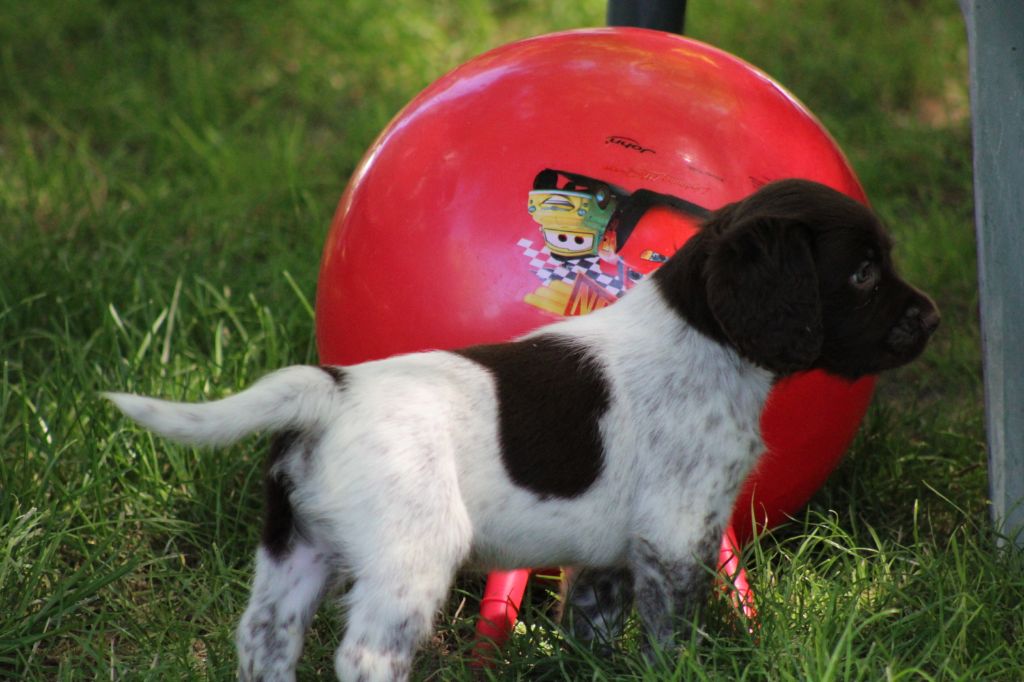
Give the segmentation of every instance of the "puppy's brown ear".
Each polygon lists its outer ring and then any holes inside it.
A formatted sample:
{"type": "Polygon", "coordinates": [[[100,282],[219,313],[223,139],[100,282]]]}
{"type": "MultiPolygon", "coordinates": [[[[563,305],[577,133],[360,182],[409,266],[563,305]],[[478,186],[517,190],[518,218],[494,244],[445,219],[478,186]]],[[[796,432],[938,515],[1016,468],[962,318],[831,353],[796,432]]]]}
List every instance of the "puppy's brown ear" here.
{"type": "Polygon", "coordinates": [[[821,308],[816,270],[807,229],[797,222],[783,218],[752,217],[739,220],[720,234],[712,245],[704,270],[709,308],[725,334],[742,356],[778,374],[787,374],[809,368],[820,355],[823,339],[821,308]]]}

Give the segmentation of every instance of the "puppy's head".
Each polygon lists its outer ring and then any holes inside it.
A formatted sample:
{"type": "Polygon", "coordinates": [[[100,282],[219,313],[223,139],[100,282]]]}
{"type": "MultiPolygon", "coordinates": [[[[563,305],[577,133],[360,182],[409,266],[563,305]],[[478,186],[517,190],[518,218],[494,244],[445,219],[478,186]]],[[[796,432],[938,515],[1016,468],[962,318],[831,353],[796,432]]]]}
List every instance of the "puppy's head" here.
{"type": "Polygon", "coordinates": [[[890,257],[891,242],[876,216],[863,205],[821,184],[803,180],[786,180],[769,184],[747,198],[713,213],[702,228],[655,276],[670,303],[700,331],[735,348],[742,356],[779,375],[817,368],[851,379],[902,365],[919,355],[940,318],[932,300],[897,276],[890,257]]]}

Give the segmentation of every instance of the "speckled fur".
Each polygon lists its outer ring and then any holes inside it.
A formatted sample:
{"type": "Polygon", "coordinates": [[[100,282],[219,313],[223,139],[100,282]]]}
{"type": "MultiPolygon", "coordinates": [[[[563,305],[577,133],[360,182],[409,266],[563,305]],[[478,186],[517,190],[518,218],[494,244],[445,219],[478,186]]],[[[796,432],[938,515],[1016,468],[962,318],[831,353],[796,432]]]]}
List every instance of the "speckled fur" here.
{"type": "MultiPolygon", "coordinates": [[[[334,370],[297,366],[277,371],[236,396],[200,406],[119,394],[107,395],[129,416],[164,436],[192,443],[228,443],[258,429],[294,432],[268,470],[294,522],[270,527],[271,541],[258,551],[252,597],[237,633],[242,680],[292,680],[306,628],[321,599],[336,585],[351,584],[342,597],[348,626],[335,658],[337,677],[347,682],[405,681],[417,646],[427,635],[459,567],[486,569],[565,565],[596,568],[595,580],[631,580],[629,587],[597,587],[626,598],[632,593],[651,644],[667,646],[710,586],[708,568],[739,487],[763,448],[758,423],[766,396],[781,369],[829,365],[808,354],[823,344],[807,334],[829,333],[831,307],[868,306],[841,289],[849,275],[829,260],[828,271],[802,273],[800,281],[814,283],[835,271],[839,280],[798,296],[816,306],[826,293],[825,324],[813,320],[792,333],[803,335],[798,349],[785,345],[774,330],[773,347],[787,352],[781,359],[758,356],[757,333],[741,328],[743,317],[734,309],[720,328],[704,296],[707,264],[717,252],[706,247],[731,229],[713,220],[664,267],[666,274],[640,282],[621,302],[593,314],[553,324],[526,338],[559,339],[586,360],[587,382],[608,394],[586,414],[597,421],[599,444],[575,456],[600,458],[586,463],[587,485],[545,487],[543,460],[512,478],[500,428],[501,392],[494,372],[473,358],[492,358],[492,354],[436,352],[410,355],[334,370]],[[742,354],[729,341],[731,333],[743,338],[742,354]]],[[[893,312],[866,331],[855,324],[857,337],[900,341],[885,367],[907,361],[919,351],[938,318],[931,302],[910,291],[913,304],[890,301],[893,312]]],[[[750,257],[776,258],[778,249],[743,243],[716,248],[732,261],[750,257]]],[[[792,193],[815,191],[833,216],[836,201],[863,223],[865,208],[852,208],[829,194],[800,185],[771,190],[785,199],[792,193]]],[[[733,231],[754,231],[760,203],[723,208],[719,219],[745,218],[733,231]]],[[[844,375],[884,368],[863,348],[863,360],[843,360],[844,375]]],[[[834,227],[862,237],[876,228],[852,223],[834,227]]],[[[807,258],[822,251],[803,244],[797,255],[807,258]]],[[[530,353],[531,343],[519,343],[506,352],[530,353]]],[[[770,281],[762,284],[761,301],[773,293],[770,281]]],[[[728,292],[715,291],[714,298],[729,301],[728,292]]],[[[851,272],[863,257],[853,254],[851,272]]],[[[772,276],[771,262],[759,269],[772,276]]]]}
{"type": "MultiPolygon", "coordinates": [[[[599,356],[613,399],[601,422],[605,459],[600,477],[584,492],[572,498],[543,497],[510,481],[502,462],[492,375],[470,359],[444,352],[411,355],[347,368],[343,389],[318,368],[298,367],[280,370],[239,395],[214,403],[209,414],[215,422],[230,413],[236,431],[246,419],[269,419],[276,405],[294,416],[273,419],[273,427],[306,430],[317,447],[310,457],[298,446],[280,456],[272,471],[291,482],[290,501],[302,534],[279,560],[260,550],[252,599],[237,633],[242,679],[289,680],[300,649],[302,634],[328,583],[354,581],[343,597],[348,626],[334,663],[340,680],[405,680],[417,644],[430,633],[433,614],[441,607],[457,568],[467,564],[483,569],[544,565],[619,566],[637,561],[642,614],[664,636],[665,619],[686,606],[671,606],[673,573],[653,574],[651,566],[703,566],[693,552],[719,531],[703,523],[707,515],[724,516],[760,445],[758,416],[773,375],[743,360],[727,347],[709,342],[668,311],[653,283],[644,282],[619,304],[591,316],[547,327],[546,334],[563,334],[599,356]],[[303,590],[282,587],[299,558],[310,568],[303,590]],[[337,565],[314,564],[309,556],[340,557],[337,565]],[[317,405],[309,411],[289,405],[294,402],[317,405]],[[301,401],[293,397],[296,385],[304,385],[301,401]]],[[[206,424],[204,408],[120,395],[114,398],[126,413],[159,433],[179,435],[191,427],[200,441],[216,426],[206,424]]]]}

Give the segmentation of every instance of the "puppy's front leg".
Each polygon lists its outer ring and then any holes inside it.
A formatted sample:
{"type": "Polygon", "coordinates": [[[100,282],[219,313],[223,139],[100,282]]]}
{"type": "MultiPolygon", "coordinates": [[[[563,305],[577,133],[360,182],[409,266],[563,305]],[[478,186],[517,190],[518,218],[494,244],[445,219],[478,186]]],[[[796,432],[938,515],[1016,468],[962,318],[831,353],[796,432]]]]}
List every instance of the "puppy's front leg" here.
{"type": "Polygon", "coordinates": [[[633,581],[629,570],[625,567],[614,568],[566,569],[562,586],[562,604],[561,623],[581,643],[597,647],[598,652],[604,655],[611,653],[614,643],[622,633],[626,617],[633,607],[633,581]]]}
{"type": "Polygon", "coordinates": [[[630,564],[633,576],[636,608],[646,636],[641,646],[647,660],[651,660],[655,648],[671,649],[687,640],[690,630],[690,620],[709,595],[712,578],[709,567],[713,566],[713,554],[708,548],[709,542],[703,541],[696,547],[689,546],[683,551],[665,550],[640,537],[631,549],[630,564]]]}

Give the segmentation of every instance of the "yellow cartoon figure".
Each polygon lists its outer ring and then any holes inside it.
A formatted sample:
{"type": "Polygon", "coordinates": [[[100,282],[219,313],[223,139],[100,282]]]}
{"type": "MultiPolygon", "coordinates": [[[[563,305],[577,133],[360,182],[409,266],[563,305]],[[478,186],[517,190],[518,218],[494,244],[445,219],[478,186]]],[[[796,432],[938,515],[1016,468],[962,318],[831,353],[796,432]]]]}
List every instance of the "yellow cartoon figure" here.
{"type": "Polygon", "coordinates": [[[557,176],[545,182],[538,181],[537,186],[551,183],[551,187],[537,187],[528,193],[528,211],[541,228],[545,243],[552,254],[565,259],[597,256],[611,217],[614,213],[616,205],[616,195],[605,185],[597,183],[592,186],[582,185],[571,179],[562,189],[556,188],[557,176]]]}

